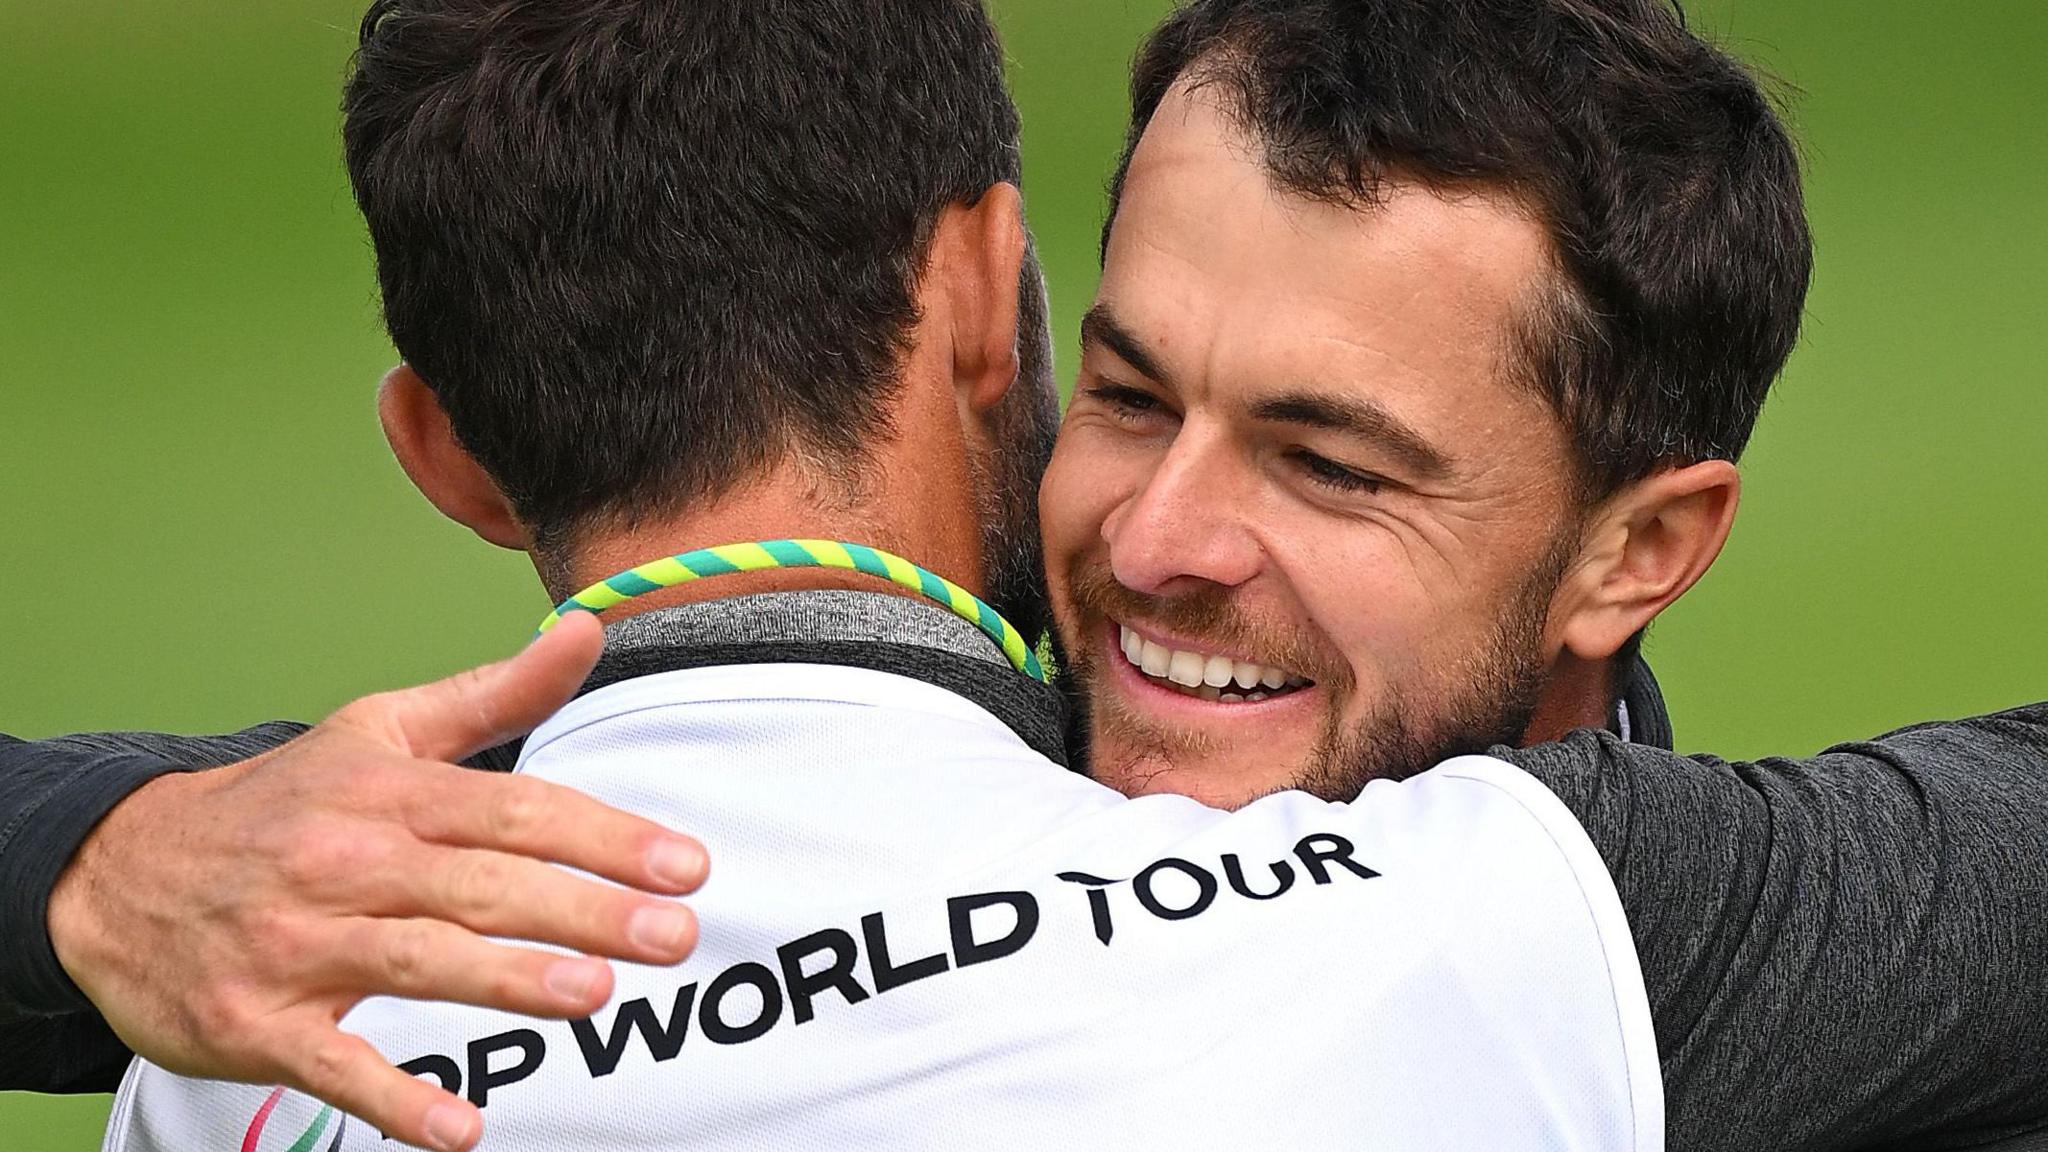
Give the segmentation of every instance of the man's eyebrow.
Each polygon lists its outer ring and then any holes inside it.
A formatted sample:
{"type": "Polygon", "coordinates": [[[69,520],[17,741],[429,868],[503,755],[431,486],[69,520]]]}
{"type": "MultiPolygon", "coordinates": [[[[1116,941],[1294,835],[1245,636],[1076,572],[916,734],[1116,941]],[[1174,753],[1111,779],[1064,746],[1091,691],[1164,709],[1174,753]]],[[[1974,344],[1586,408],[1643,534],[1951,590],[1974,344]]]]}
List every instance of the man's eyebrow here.
{"type": "Polygon", "coordinates": [[[1099,343],[1150,380],[1163,385],[1171,385],[1170,376],[1164,371],[1155,355],[1132,333],[1117,320],[1105,305],[1097,304],[1084,316],[1081,326],[1081,334],[1084,344],[1090,342],[1099,343]]]}
{"type": "Polygon", "coordinates": [[[1451,471],[1449,459],[1406,423],[1374,401],[1298,390],[1262,399],[1251,405],[1251,415],[1259,421],[1299,425],[1338,433],[1373,443],[1396,456],[1421,479],[1440,479],[1451,471]]]}

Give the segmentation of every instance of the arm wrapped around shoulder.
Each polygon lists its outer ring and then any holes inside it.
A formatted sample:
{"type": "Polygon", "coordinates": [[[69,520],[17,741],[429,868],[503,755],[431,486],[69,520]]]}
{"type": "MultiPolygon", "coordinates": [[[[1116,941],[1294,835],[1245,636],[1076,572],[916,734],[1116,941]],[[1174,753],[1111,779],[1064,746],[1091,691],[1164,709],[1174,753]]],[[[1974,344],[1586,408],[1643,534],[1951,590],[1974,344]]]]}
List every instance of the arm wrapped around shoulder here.
{"type": "Polygon", "coordinates": [[[1736,763],[1625,744],[1607,733],[1579,732],[1558,743],[1494,753],[1523,767],[1558,794],[1588,828],[1620,890],[1648,984],[1665,1079],[1671,1148],[1850,1148],[1937,1136],[1982,1143],[2048,1125],[2048,870],[2048,702],[1967,720],[1921,725],[1805,758],[1736,763]]]}

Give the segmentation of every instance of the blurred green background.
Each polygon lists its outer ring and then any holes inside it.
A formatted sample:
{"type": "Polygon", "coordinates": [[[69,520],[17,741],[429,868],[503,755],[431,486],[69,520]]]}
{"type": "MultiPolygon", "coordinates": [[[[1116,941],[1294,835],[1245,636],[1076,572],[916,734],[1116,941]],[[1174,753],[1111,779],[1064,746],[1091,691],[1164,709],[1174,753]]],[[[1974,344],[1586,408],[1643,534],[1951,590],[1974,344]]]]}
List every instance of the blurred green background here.
{"type": "MultiPolygon", "coordinates": [[[[372,386],[393,357],[378,327],[369,255],[338,161],[337,93],[362,5],[356,0],[118,0],[65,4],[0,0],[0,583],[12,607],[0,662],[0,730],[25,735],[114,726],[216,731],[275,716],[316,717],[355,694],[430,677],[517,647],[546,605],[522,558],[493,550],[436,517],[390,463],[371,412],[372,386]]],[[[1795,87],[1790,114],[1806,150],[1820,265],[1803,344],[1766,414],[1746,466],[1749,491],[1733,542],[1712,575],[1662,622],[1651,643],[1684,748],[1739,756],[1802,752],[1903,724],[2048,698],[2048,374],[2039,357],[2048,322],[2048,68],[2048,5],[1995,0],[1927,4],[1900,0],[1724,0],[1692,5],[1693,23],[1795,87]]],[[[1122,132],[1124,67],[1139,37],[1168,7],[1159,0],[997,0],[1026,124],[1027,198],[1050,273],[1064,365],[1093,285],[1104,182],[1122,132]]],[[[106,1102],[0,1094],[0,1151],[47,1152],[95,1147],[106,1102]]]]}

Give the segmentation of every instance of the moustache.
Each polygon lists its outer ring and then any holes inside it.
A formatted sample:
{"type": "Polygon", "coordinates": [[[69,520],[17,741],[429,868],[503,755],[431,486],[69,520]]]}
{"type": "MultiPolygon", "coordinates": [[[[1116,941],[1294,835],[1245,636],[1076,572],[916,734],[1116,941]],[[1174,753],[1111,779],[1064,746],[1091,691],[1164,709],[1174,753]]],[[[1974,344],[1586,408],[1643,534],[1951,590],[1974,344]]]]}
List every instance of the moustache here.
{"type": "MultiPolygon", "coordinates": [[[[1082,615],[1110,619],[1136,627],[1149,625],[1199,644],[1204,650],[1227,653],[1239,659],[1286,669],[1319,684],[1338,689],[1349,683],[1349,667],[1320,633],[1295,621],[1278,620],[1245,611],[1229,588],[1210,584],[1172,596],[1142,594],[1118,582],[1104,561],[1081,561],[1071,568],[1068,583],[1070,598],[1082,615]]],[[[1075,644],[1069,658],[1085,661],[1095,658],[1092,644],[1075,644]]]]}

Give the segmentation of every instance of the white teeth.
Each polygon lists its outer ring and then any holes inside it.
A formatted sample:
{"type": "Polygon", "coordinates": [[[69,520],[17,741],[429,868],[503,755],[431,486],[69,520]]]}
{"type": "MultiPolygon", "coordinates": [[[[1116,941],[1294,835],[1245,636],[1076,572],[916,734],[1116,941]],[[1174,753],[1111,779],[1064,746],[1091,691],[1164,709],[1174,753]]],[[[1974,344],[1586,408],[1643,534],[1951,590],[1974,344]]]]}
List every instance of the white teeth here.
{"type": "Polygon", "coordinates": [[[1148,676],[1163,679],[1196,691],[1202,698],[1236,702],[1265,700],[1271,691],[1306,686],[1310,682],[1283,669],[1265,666],[1224,656],[1173,650],[1147,639],[1129,627],[1120,626],[1119,644],[1126,659],[1148,676]],[[1233,687],[1239,691],[1223,693],[1219,690],[1233,687]]]}
{"type": "Polygon", "coordinates": [[[1173,656],[1171,651],[1146,639],[1142,644],[1140,667],[1147,676],[1162,677],[1167,676],[1173,656]]]}
{"type": "Polygon", "coordinates": [[[1202,687],[1206,661],[1199,653],[1183,651],[1175,651],[1172,655],[1166,678],[1187,687],[1202,687]]]}
{"type": "Polygon", "coordinates": [[[1246,697],[1246,701],[1254,703],[1263,701],[1268,698],[1268,694],[1263,692],[1253,692],[1246,697]]]}

